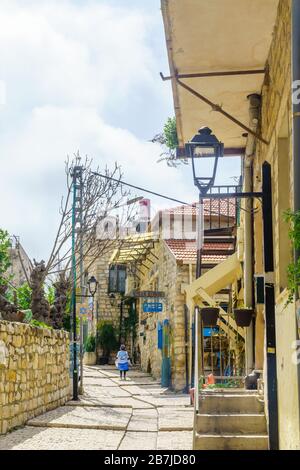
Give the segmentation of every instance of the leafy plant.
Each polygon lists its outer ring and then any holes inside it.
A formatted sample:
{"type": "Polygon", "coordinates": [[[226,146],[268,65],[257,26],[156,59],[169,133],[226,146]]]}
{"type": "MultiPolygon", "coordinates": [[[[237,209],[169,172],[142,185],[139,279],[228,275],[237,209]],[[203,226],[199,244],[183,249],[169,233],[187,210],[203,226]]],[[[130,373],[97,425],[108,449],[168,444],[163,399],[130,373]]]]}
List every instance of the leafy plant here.
{"type": "Polygon", "coordinates": [[[11,263],[10,259],[9,250],[11,246],[11,243],[8,232],[6,230],[0,229],[0,283],[1,285],[6,284],[6,280],[3,277],[3,273],[4,275],[9,267],[10,267],[11,263]]]}
{"type": "Polygon", "coordinates": [[[49,303],[49,305],[53,305],[55,300],[55,288],[53,286],[49,286],[46,291],[46,298],[49,303]]]}
{"type": "Polygon", "coordinates": [[[176,119],[174,116],[173,118],[169,118],[164,126],[163,134],[164,134],[165,141],[165,145],[171,150],[175,150],[178,146],[178,139],[176,123],[176,119]]]}
{"type": "Polygon", "coordinates": [[[95,352],[96,348],[96,339],[94,335],[89,335],[86,340],[85,343],[85,352],[95,352]]]}
{"type": "Polygon", "coordinates": [[[235,380],[229,380],[223,383],[219,383],[207,385],[206,389],[215,389],[232,388],[238,388],[239,386],[239,382],[235,380]]]}
{"type": "MultiPolygon", "coordinates": [[[[284,213],[285,220],[289,225],[289,238],[291,239],[294,250],[300,250],[300,211],[293,212],[289,210],[284,213]]],[[[298,259],[290,263],[287,268],[288,280],[288,288],[289,294],[287,304],[291,303],[294,299],[294,295],[297,294],[297,291],[300,285],[300,256],[298,259]]]]}
{"type": "Polygon", "coordinates": [[[24,322],[26,323],[30,323],[32,320],[32,311],[29,309],[25,309],[27,310],[24,310],[25,317],[24,318],[24,322]]]}
{"type": "Polygon", "coordinates": [[[176,150],[179,144],[177,131],[176,118],[174,117],[172,118],[168,118],[164,126],[163,131],[155,136],[151,141],[151,142],[155,143],[159,143],[164,149],[160,156],[161,157],[157,162],[166,161],[168,166],[176,167],[180,162],[188,163],[186,160],[180,160],[176,158],[176,150]]]}
{"type": "Polygon", "coordinates": [[[129,313],[128,317],[124,319],[125,339],[129,336],[127,335],[133,334],[133,341],[136,337],[136,324],[138,320],[137,313],[135,309],[130,306],[129,309],[128,313],[129,313]]]}
{"type": "Polygon", "coordinates": [[[101,321],[97,326],[97,338],[99,346],[103,349],[103,353],[105,357],[109,357],[111,352],[111,351],[115,350],[118,346],[118,342],[116,336],[116,332],[114,327],[112,323],[105,321],[101,321]]]}
{"type": "Polygon", "coordinates": [[[17,303],[19,308],[23,310],[28,310],[30,309],[31,299],[32,290],[28,284],[29,283],[24,283],[23,285],[18,288],[17,288],[16,292],[17,296],[17,303]]]}
{"type": "Polygon", "coordinates": [[[30,323],[30,325],[37,327],[44,328],[52,330],[53,328],[45,323],[43,322],[42,322],[35,320],[31,320],[30,323]]]}
{"type": "MultiPolygon", "coordinates": [[[[72,321],[70,313],[66,313],[64,316],[63,321],[63,329],[70,332],[71,331],[72,321]]],[[[80,326],[80,321],[77,315],[76,320],[76,326],[77,332],[79,332],[80,326]]]]}

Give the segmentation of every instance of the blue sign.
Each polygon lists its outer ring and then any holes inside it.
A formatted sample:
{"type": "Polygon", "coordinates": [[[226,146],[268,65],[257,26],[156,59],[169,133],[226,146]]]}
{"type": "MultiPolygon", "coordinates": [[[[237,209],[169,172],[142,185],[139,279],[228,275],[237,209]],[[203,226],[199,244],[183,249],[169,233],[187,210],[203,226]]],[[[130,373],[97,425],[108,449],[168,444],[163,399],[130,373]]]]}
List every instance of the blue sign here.
{"type": "Polygon", "coordinates": [[[159,302],[144,302],[143,305],[143,312],[146,313],[155,313],[162,312],[163,310],[163,304],[159,302]]]}

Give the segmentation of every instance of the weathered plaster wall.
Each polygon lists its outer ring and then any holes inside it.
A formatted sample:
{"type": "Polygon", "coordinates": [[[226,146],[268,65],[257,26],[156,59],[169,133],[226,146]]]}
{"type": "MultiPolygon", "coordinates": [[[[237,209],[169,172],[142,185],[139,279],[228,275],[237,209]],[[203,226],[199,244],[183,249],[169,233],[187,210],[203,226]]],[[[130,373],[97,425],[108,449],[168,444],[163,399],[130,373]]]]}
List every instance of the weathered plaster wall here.
{"type": "Polygon", "coordinates": [[[0,434],[4,434],[15,427],[23,425],[29,419],[64,404],[69,398],[70,391],[69,382],[69,344],[68,333],[61,331],[38,328],[23,324],[0,321],[0,434]]]}

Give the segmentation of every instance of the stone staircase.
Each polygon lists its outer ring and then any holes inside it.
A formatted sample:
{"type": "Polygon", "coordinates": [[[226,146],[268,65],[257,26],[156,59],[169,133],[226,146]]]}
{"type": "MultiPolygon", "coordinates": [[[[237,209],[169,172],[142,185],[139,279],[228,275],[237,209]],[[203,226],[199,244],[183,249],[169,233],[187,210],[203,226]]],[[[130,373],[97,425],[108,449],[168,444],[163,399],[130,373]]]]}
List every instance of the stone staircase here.
{"type": "Polygon", "coordinates": [[[201,392],[199,402],[199,413],[195,415],[194,430],[194,450],[268,450],[268,439],[265,414],[264,413],[264,403],[258,399],[257,391],[250,391],[242,389],[221,389],[201,392]]]}

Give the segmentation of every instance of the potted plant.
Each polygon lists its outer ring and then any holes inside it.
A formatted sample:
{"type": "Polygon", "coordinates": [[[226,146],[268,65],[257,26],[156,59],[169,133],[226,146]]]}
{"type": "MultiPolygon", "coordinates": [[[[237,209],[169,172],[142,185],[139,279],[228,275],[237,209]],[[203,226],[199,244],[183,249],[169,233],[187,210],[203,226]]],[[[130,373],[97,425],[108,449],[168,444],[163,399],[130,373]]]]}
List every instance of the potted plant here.
{"type": "Polygon", "coordinates": [[[111,352],[117,349],[118,345],[115,329],[112,323],[105,321],[103,321],[98,324],[97,331],[97,341],[99,345],[102,349],[102,355],[99,359],[99,364],[102,365],[108,364],[111,352]]]}
{"type": "Polygon", "coordinates": [[[84,356],[83,360],[85,365],[95,365],[96,363],[96,343],[95,336],[90,334],[86,340],[84,347],[84,356]]]}
{"type": "Polygon", "coordinates": [[[204,307],[200,309],[200,313],[202,321],[204,327],[212,327],[217,325],[217,323],[219,316],[219,308],[217,307],[204,307]]]}
{"type": "Polygon", "coordinates": [[[249,327],[251,323],[253,315],[253,309],[251,308],[235,308],[233,312],[234,312],[234,318],[236,323],[238,327],[249,327]]]}

